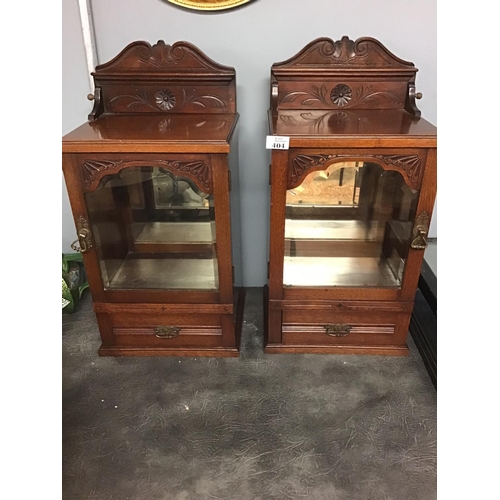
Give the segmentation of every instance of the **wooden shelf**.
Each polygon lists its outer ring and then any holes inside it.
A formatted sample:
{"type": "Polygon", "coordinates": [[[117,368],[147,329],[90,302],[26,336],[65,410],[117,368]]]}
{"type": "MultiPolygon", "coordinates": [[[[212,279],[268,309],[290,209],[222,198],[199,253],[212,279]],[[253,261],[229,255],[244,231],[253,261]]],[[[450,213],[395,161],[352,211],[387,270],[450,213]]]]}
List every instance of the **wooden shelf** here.
{"type": "Polygon", "coordinates": [[[381,235],[377,222],[373,222],[369,229],[365,223],[360,221],[346,220],[302,220],[286,219],[285,224],[285,239],[329,240],[372,240],[377,238],[377,236],[383,236],[383,228],[381,235]]]}
{"type": "Polygon", "coordinates": [[[210,244],[215,241],[214,232],[215,234],[215,223],[205,222],[196,222],[192,223],[182,222],[150,222],[145,224],[140,233],[136,239],[136,243],[199,243],[210,244]]]}
{"type": "Polygon", "coordinates": [[[187,259],[165,258],[144,258],[131,255],[126,258],[115,275],[108,288],[113,289],[162,289],[169,290],[173,289],[194,290],[214,290],[218,289],[217,280],[217,259],[187,259]]]}
{"type": "Polygon", "coordinates": [[[386,260],[367,257],[291,257],[285,256],[284,263],[284,272],[283,283],[285,287],[295,286],[306,287],[312,286],[345,287],[399,287],[400,283],[395,278],[386,260]]]}

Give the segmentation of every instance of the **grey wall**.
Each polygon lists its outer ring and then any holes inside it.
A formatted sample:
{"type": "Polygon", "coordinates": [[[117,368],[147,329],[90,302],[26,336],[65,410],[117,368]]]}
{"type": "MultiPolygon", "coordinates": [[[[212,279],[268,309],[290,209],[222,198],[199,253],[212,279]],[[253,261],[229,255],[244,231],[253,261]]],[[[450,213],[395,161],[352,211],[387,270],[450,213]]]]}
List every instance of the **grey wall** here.
{"type": "MultiPolygon", "coordinates": [[[[91,108],[86,96],[91,92],[89,82],[84,44],[78,7],[78,0],[63,0],[62,5],[62,17],[63,21],[62,30],[62,135],[66,134],[84,122],[91,108]]],[[[71,252],[70,243],[76,239],[74,224],[65,184],[63,177],[62,184],[62,252],[71,252]]]]}
{"type": "MultiPolygon", "coordinates": [[[[417,76],[417,90],[425,95],[418,104],[423,116],[436,125],[436,0],[421,0],[417,3],[409,0],[352,0],[348,2],[335,0],[254,0],[241,8],[210,14],[179,8],[163,0],[94,0],[92,4],[98,54],[101,63],[111,59],[129,43],[136,40],[145,40],[154,44],[159,38],[170,44],[180,40],[190,41],[216,61],[236,68],[238,86],[239,144],[244,286],[261,286],[267,280],[267,259],[269,194],[268,177],[269,153],[263,148],[266,132],[266,112],[269,106],[269,74],[272,63],[290,58],[313,39],[322,36],[339,39],[345,34],[352,39],[364,36],[375,37],[399,57],[413,62],[420,70],[417,76]]],[[[78,123],[84,122],[91,104],[82,105],[88,91],[85,78],[78,76],[79,82],[67,76],[62,84],[74,98],[63,103],[63,124],[73,122],[72,117],[79,116],[78,123]]],[[[63,32],[63,46],[66,51],[75,52],[75,66],[82,49],[73,32],[66,38],[63,32]]],[[[436,236],[436,220],[431,227],[431,236],[436,236]]]]}

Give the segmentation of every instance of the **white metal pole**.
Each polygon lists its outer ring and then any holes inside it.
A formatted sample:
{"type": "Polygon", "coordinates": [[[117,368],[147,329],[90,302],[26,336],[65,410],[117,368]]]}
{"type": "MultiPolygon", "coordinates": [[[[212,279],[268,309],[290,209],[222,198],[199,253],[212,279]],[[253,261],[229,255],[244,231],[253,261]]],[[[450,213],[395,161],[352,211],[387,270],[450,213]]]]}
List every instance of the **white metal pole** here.
{"type": "Polygon", "coordinates": [[[90,73],[93,72],[98,64],[98,57],[96,48],[94,27],[92,11],[91,0],[78,0],[81,24],[86,56],[88,72],[89,84],[92,93],[94,90],[94,83],[93,78],[90,73]]]}

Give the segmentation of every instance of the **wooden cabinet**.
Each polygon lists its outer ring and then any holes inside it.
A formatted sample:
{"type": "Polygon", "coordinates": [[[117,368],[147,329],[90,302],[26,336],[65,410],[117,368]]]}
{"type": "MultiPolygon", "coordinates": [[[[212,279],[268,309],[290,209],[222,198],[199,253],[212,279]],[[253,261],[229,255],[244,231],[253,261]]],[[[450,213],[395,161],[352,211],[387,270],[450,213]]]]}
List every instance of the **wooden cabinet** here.
{"type": "Polygon", "coordinates": [[[339,41],[323,38],[313,41],[291,59],[273,65],[271,71],[271,107],[269,111],[269,134],[290,137],[289,150],[273,150],[270,171],[271,198],[269,276],[266,292],[266,352],[407,354],[406,338],[436,192],[436,128],[421,117],[414,100],[422,96],[415,89],[416,66],[395,56],[376,40],[364,37],[354,41],[344,37],[339,41]]]}
{"type": "MultiPolygon", "coordinates": [[[[233,253],[242,252],[238,245],[232,245],[230,205],[238,202],[231,190],[231,173],[237,182],[236,109],[235,70],[213,61],[190,43],[179,42],[170,47],[161,41],[152,46],[145,42],[134,42],[108,63],[98,66],[93,74],[95,82],[94,107],[87,122],[63,138],[63,168],[81,250],[84,260],[102,339],[100,355],[184,355],[237,356],[244,297],[242,289],[234,289],[233,253]]],[[[237,231],[239,222],[233,219],[237,231]]]]}

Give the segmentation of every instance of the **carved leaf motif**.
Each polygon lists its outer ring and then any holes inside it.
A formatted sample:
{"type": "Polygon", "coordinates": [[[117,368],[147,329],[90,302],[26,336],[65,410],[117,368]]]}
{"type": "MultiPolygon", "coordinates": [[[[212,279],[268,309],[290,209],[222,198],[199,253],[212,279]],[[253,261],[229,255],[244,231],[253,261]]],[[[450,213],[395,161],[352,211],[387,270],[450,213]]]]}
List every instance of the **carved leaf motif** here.
{"type": "Polygon", "coordinates": [[[331,114],[330,112],[324,113],[319,116],[315,116],[313,113],[309,112],[305,112],[300,114],[301,117],[305,120],[309,121],[313,127],[317,130],[318,130],[323,126],[325,121],[331,114]]]}
{"type": "Polygon", "coordinates": [[[290,92],[286,94],[285,95],[282,99],[281,101],[282,103],[289,102],[294,102],[296,98],[300,95],[310,95],[306,92],[302,91],[293,91],[295,92],[290,92]]]}
{"type": "Polygon", "coordinates": [[[334,155],[330,154],[326,155],[305,155],[299,154],[294,157],[292,161],[292,165],[290,178],[292,187],[296,185],[296,184],[309,169],[325,163],[330,160],[340,156],[341,155],[334,155]]]}
{"type": "Polygon", "coordinates": [[[118,103],[119,100],[128,99],[132,100],[125,107],[135,109],[146,106],[156,110],[156,108],[150,101],[150,95],[148,91],[144,90],[132,95],[127,94],[114,96],[109,101],[110,107],[118,103]]]}
{"type": "Polygon", "coordinates": [[[413,155],[376,155],[375,157],[384,161],[386,164],[395,166],[400,167],[405,171],[410,181],[416,186],[418,183],[421,173],[421,160],[419,156],[415,154],[413,155]]]}
{"type": "Polygon", "coordinates": [[[122,163],[122,161],[98,160],[85,160],[82,166],[84,181],[87,187],[92,184],[97,174],[102,171],[114,168],[122,163]]]}
{"type": "Polygon", "coordinates": [[[208,94],[206,95],[200,96],[195,99],[191,100],[188,104],[192,104],[199,107],[203,108],[209,107],[210,105],[217,108],[222,109],[226,106],[225,102],[215,95],[208,94]]]}
{"type": "Polygon", "coordinates": [[[166,167],[180,172],[189,173],[195,177],[202,185],[206,189],[210,190],[210,170],[208,166],[202,161],[183,162],[175,161],[161,161],[166,167]]]}
{"type": "Polygon", "coordinates": [[[148,107],[157,111],[159,107],[164,111],[168,111],[177,106],[178,110],[190,105],[201,108],[214,107],[221,109],[226,108],[226,104],[218,95],[208,94],[197,97],[196,90],[192,89],[189,95],[184,88],[181,92],[182,96],[182,102],[179,108],[177,104],[177,100],[174,92],[169,89],[161,89],[155,93],[153,100],[150,93],[146,90],[132,94],[117,95],[109,99],[109,103],[110,107],[115,106],[119,101],[126,100],[130,100],[126,107],[132,109],[137,109],[143,107],[148,107]]]}
{"type": "Polygon", "coordinates": [[[302,104],[309,105],[309,101],[319,100],[320,101],[325,104],[327,104],[326,96],[327,94],[327,89],[325,85],[323,85],[319,88],[313,84],[311,94],[315,97],[312,99],[306,99],[306,100],[302,102],[302,104]]]}
{"type": "Polygon", "coordinates": [[[310,92],[302,91],[293,91],[288,93],[281,99],[281,103],[293,102],[300,96],[312,96],[304,100],[300,103],[303,105],[309,106],[318,101],[328,105],[326,98],[327,94],[327,88],[324,84],[320,87],[313,85],[310,92]]]}
{"type": "Polygon", "coordinates": [[[356,93],[357,99],[360,101],[371,101],[380,102],[380,98],[386,99],[392,103],[401,104],[401,97],[397,92],[388,90],[386,91],[373,91],[373,85],[367,85],[365,88],[362,84],[357,88],[356,93]]]}
{"type": "Polygon", "coordinates": [[[296,118],[292,115],[280,115],[280,120],[286,124],[291,125],[296,125],[297,123],[297,122],[296,118]]]}

